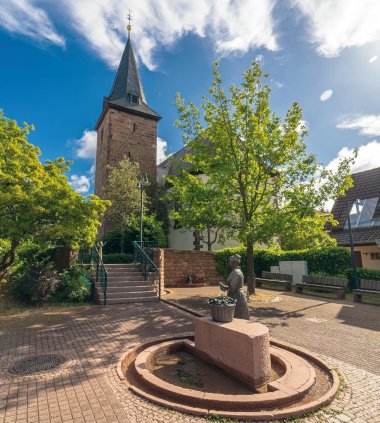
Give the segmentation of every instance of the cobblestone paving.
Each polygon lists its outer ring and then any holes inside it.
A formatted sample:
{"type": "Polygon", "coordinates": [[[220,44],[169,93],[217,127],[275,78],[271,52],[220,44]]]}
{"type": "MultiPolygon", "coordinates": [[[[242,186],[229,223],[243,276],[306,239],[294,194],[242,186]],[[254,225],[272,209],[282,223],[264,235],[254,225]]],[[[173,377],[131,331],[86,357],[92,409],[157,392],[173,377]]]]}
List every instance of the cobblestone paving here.
{"type": "MultiPolygon", "coordinates": [[[[122,353],[129,345],[152,338],[192,331],[192,317],[166,304],[130,304],[104,308],[97,306],[42,310],[7,322],[0,331],[0,422],[58,422],[205,422],[203,418],[191,416],[168,410],[146,401],[127,391],[117,375],[115,364],[122,353]],[[48,352],[65,354],[70,360],[62,367],[50,372],[37,375],[17,375],[9,373],[9,367],[18,359],[32,355],[48,352]]],[[[283,326],[284,317],[259,317],[271,323],[272,334],[281,339],[317,352],[335,367],[339,368],[346,382],[346,388],[329,408],[301,420],[307,422],[327,422],[380,423],[380,403],[379,398],[380,372],[374,373],[343,359],[338,358],[340,345],[338,341],[334,355],[325,348],[313,349],[304,338],[314,338],[306,331],[299,340],[297,333],[301,330],[292,322],[283,326]],[[281,328],[275,335],[277,325],[281,328]]],[[[355,330],[365,333],[357,342],[366,339],[365,348],[380,357],[376,345],[378,334],[375,329],[362,328],[358,325],[355,330]],[[366,331],[370,331],[373,336],[368,336],[366,331]]],[[[269,305],[283,314],[285,301],[269,305]]],[[[330,343],[328,331],[325,341],[323,332],[319,340],[320,345],[330,343]]],[[[289,307],[293,304],[292,312],[299,308],[299,304],[289,299],[289,307]]],[[[314,318],[323,319],[318,313],[314,318]]],[[[309,324],[319,325],[306,320],[309,324]]],[[[358,305],[365,308],[372,306],[358,305]]],[[[348,343],[345,348],[351,349],[348,343]]]]}

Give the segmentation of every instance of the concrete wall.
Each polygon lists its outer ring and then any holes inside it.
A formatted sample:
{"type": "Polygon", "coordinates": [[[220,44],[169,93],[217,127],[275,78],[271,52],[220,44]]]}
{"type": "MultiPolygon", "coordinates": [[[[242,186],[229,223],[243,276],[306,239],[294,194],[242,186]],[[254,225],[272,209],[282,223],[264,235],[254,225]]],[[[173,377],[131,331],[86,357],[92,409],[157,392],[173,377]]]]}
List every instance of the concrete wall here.
{"type": "Polygon", "coordinates": [[[371,269],[380,270],[380,260],[375,260],[371,259],[371,253],[380,253],[380,248],[374,245],[372,246],[355,246],[355,251],[360,251],[362,259],[363,267],[371,269]]]}
{"type": "MultiPolygon", "coordinates": [[[[174,223],[170,221],[169,236],[169,247],[174,249],[185,250],[194,250],[194,240],[193,231],[183,228],[174,229],[174,223]]],[[[227,239],[224,244],[223,244],[217,242],[212,245],[212,251],[216,251],[223,248],[227,248],[238,247],[240,244],[236,241],[231,239],[227,239]]],[[[207,251],[207,243],[201,242],[201,246],[203,251],[207,251]]]]}
{"type": "Polygon", "coordinates": [[[186,283],[187,276],[192,276],[194,282],[201,282],[209,284],[214,284],[224,279],[217,270],[214,256],[212,252],[169,249],[156,249],[154,252],[154,261],[159,268],[161,273],[161,282],[165,288],[168,287],[174,287],[180,284],[186,283]]]}

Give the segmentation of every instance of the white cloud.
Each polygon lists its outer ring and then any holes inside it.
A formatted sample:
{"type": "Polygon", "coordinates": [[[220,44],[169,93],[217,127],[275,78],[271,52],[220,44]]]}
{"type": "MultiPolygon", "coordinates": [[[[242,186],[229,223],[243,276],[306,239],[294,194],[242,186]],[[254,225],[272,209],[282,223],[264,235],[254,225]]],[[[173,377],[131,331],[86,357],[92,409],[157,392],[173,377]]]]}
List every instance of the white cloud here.
{"type": "Polygon", "coordinates": [[[157,137],[157,154],[156,163],[159,164],[163,162],[167,157],[168,156],[167,151],[167,142],[159,137],[157,137]]]}
{"type": "Polygon", "coordinates": [[[95,159],[96,157],[97,136],[97,132],[94,130],[90,130],[86,129],[83,133],[82,137],[78,140],[74,140],[74,142],[77,146],[75,153],[77,157],[84,159],[95,159]]]}
{"type": "Polygon", "coordinates": [[[378,57],[376,54],[375,56],[373,56],[369,59],[368,63],[370,63],[370,64],[376,61],[378,57]]]}
{"type": "Polygon", "coordinates": [[[0,26],[9,31],[29,37],[39,42],[45,42],[61,46],[65,46],[65,40],[62,36],[58,34],[53,24],[45,11],[38,7],[34,6],[32,0],[6,0],[1,2],[0,7],[0,26]]]}
{"type": "Polygon", "coordinates": [[[245,53],[251,48],[263,47],[270,50],[278,50],[278,44],[274,30],[275,24],[272,13],[277,0],[263,0],[256,2],[249,0],[240,0],[231,2],[230,0],[195,0],[191,1],[153,0],[90,0],[65,0],[67,18],[72,25],[87,41],[92,49],[111,66],[115,67],[119,63],[127,35],[126,12],[129,8],[133,10],[132,32],[131,36],[134,42],[137,53],[142,62],[151,70],[157,66],[153,56],[158,47],[169,47],[176,43],[178,39],[190,33],[203,37],[208,36],[212,41],[216,52],[221,55],[237,52],[245,53]]]}
{"type": "Polygon", "coordinates": [[[69,182],[72,188],[79,193],[86,193],[89,191],[91,183],[89,178],[84,175],[74,175],[76,174],[69,176],[69,182]]]}
{"type": "MultiPolygon", "coordinates": [[[[365,145],[360,146],[358,149],[358,155],[354,163],[351,167],[351,172],[355,173],[375,168],[380,167],[380,141],[375,140],[365,145]]],[[[329,170],[337,171],[339,160],[349,157],[353,155],[353,149],[349,149],[348,147],[343,147],[339,152],[336,158],[329,162],[327,166],[329,170]]]]}
{"type": "Polygon", "coordinates": [[[265,64],[264,63],[264,56],[262,54],[258,54],[255,58],[254,60],[261,65],[265,64]]]}
{"type": "Polygon", "coordinates": [[[305,120],[300,120],[300,122],[297,128],[296,129],[296,130],[298,134],[301,134],[301,132],[304,128],[307,132],[309,127],[309,126],[307,121],[305,120]]]}
{"type": "Polygon", "coordinates": [[[95,174],[96,169],[96,165],[94,163],[90,168],[91,169],[87,172],[92,178],[95,174]]]}
{"type": "Polygon", "coordinates": [[[337,57],[344,48],[356,46],[362,46],[368,43],[380,40],[380,27],[379,23],[380,9],[380,1],[374,0],[292,0],[293,5],[295,5],[308,20],[310,29],[310,41],[317,45],[317,52],[321,55],[327,57],[337,57]]]}
{"type": "Polygon", "coordinates": [[[332,95],[333,94],[333,90],[329,89],[327,90],[325,90],[320,96],[320,101],[325,101],[329,99],[332,95]]]}
{"type": "Polygon", "coordinates": [[[356,116],[350,117],[342,121],[341,123],[337,124],[337,128],[344,129],[358,129],[360,134],[370,136],[376,136],[380,135],[380,115],[365,115],[361,116],[356,116]]]}

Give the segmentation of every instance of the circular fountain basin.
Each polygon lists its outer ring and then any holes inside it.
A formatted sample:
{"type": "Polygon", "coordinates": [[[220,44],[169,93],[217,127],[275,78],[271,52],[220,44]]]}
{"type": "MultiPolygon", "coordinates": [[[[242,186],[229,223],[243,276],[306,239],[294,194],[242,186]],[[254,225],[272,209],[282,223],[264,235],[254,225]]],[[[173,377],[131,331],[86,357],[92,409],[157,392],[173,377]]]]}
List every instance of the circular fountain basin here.
{"type": "Polygon", "coordinates": [[[255,389],[206,361],[196,348],[192,339],[183,337],[163,340],[141,345],[130,350],[124,355],[119,363],[119,371],[125,379],[129,389],[139,395],[163,406],[172,408],[180,411],[199,415],[216,414],[220,416],[261,420],[270,420],[302,415],[314,411],[332,401],[338,391],[339,383],[336,373],[324,363],[312,355],[297,351],[277,342],[271,342],[270,349],[272,372],[270,380],[265,386],[255,389]]]}

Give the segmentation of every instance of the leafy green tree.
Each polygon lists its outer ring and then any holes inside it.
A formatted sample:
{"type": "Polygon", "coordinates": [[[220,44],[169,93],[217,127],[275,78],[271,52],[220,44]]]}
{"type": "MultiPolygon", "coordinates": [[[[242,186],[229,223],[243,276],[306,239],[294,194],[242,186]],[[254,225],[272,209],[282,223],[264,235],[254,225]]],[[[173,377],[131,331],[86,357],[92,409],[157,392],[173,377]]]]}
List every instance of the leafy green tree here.
{"type": "MultiPolygon", "coordinates": [[[[283,120],[271,111],[269,99],[270,89],[267,83],[269,75],[264,75],[258,63],[253,62],[251,67],[243,74],[243,81],[239,87],[231,85],[227,94],[225,90],[216,63],[214,70],[214,80],[210,89],[210,98],[203,97],[203,116],[193,102],[186,105],[183,99],[177,94],[177,106],[179,114],[177,125],[183,131],[183,139],[191,153],[185,158],[190,164],[189,172],[195,174],[201,170],[208,178],[208,184],[215,192],[220,202],[226,229],[237,240],[245,244],[247,248],[247,277],[249,294],[255,293],[254,264],[253,259],[254,245],[269,243],[280,231],[281,227],[290,216],[300,222],[303,218],[315,215],[315,210],[331,198],[337,198],[350,184],[349,167],[353,159],[345,159],[340,162],[338,171],[334,173],[322,167],[317,161],[315,155],[308,153],[304,139],[307,134],[306,128],[301,124],[302,110],[296,102],[292,104],[283,120]]],[[[174,186],[181,183],[181,178],[171,180],[174,186]]],[[[198,205],[194,202],[195,211],[198,205]]]]}
{"type": "Polygon", "coordinates": [[[328,248],[336,245],[336,240],[329,235],[325,229],[326,223],[334,224],[335,222],[330,214],[316,212],[314,216],[309,216],[299,219],[292,220],[291,218],[284,222],[280,229],[279,236],[279,240],[282,250],[300,250],[314,248],[328,248]]]}
{"type": "Polygon", "coordinates": [[[2,242],[0,261],[0,279],[15,262],[17,249],[23,241],[32,240],[37,243],[51,247],[66,246],[77,248],[82,245],[91,245],[95,240],[100,222],[99,218],[104,212],[108,203],[93,195],[83,197],[72,189],[65,174],[69,169],[69,163],[62,158],[42,164],[39,160],[40,150],[27,141],[27,136],[33,127],[24,123],[23,127],[19,127],[15,121],[5,117],[0,110],[0,238],[2,242]]]}
{"type": "MultiPolygon", "coordinates": [[[[130,252],[132,245],[132,241],[139,239],[139,216],[141,197],[140,189],[138,186],[140,179],[139,165],[127,159],[120,161],[117,166],[110,168],[105,191],[105,196],[113,203],[109,210],[108,217],[114,225],[114,229],[110,235],[105,235],[104,240],[112,245],[112,252],[115,253],[114,246],[119,244],[119,252],[130,252]]],[[[145,241],[152,238],[160,241],[160,245],[166,245],[167,241],[168,224],[168,213],[164,198],[165,188],[153,181],[149,181],[150,184],[143,189],[143,206],[144,210],[143,219],[144,230],[143,233],[145,241]]]]}
{"type": "Polygon", "coordinates": [[[193,230],[199,234],[200,240],[206,244],[210,252],[213,245],[223,233],[223,229],[225,225],[224,219],[227,211],[226,207],[222,208],[225,205],[219,201],[218,192],[209,183],[207,176],[200,174],[194,174],[190,173],[186,170],[181,170],[178,176],[168,178],[169,183],[173,185],[167,195],[169,201],[172,205],[170,213],[170,217],[175,220],[183,227],[193,230]]]}
{"type": "MultiPolygon", "coordinates": [[[[123,228],[127,227],[138,213],[140,208],[140,190],[138,187],[140,173],[138,165],[127,158],[125,158],[118,163],[118,165],[109,168],[109,173],[105,189],[105,197],[110,200],[112,204],[107,214],[109,218],[115,225],[123,228]]],[[[143,194],[144,206],[146,202],[146,196],[144,192],[143,194]]]]}
{"type": "MultiPolygon", "coordinates": [[[[107,216],[113,224],[113,227],[119,231],[121,235],[120,250],[121,254],[124,250],[124,246],[125,242],[124,237],[126,229],[129,227],[138,214],[140,209],[140,190],[138,187],[140,173],[138,164],[131,161],[126,157],[113,167],[109,167],[109,173],[105,189],[105,195],[112,203],[107,216]]],[[[143,192],[143,207],[145,208],[147,202],[145,192],[143,192]]]]}

